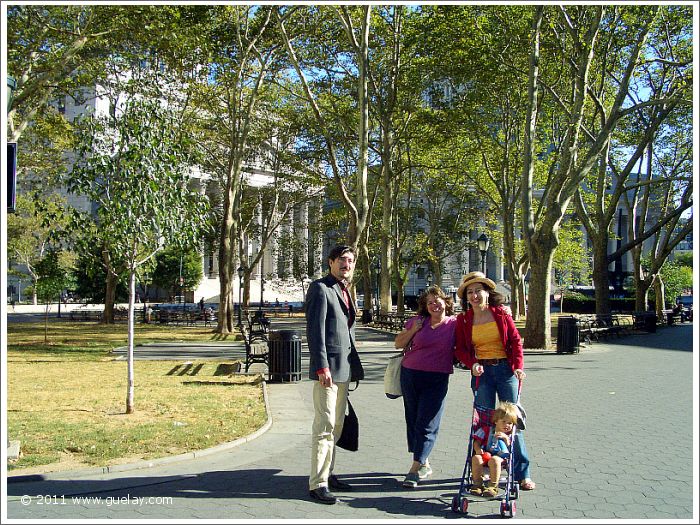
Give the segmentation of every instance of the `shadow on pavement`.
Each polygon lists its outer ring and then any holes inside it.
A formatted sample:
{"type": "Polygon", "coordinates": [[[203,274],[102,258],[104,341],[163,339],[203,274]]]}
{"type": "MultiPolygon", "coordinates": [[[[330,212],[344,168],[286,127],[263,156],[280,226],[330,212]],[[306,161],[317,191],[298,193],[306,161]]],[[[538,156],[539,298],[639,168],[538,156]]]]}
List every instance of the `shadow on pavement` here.
{"type": "MultiPolygon", "coordinates": [[[[114,480],[79,479],[69,480],[45,480],[40,475],[11,478],[7,486],[7,495],[40,497],[45,494],[56,494],[68,501],[86,506],[99,505],[101,500],[151,498],[219,498],[236,501],[246,507],[246,500],[263,500],[273,506],[275,500],[301,500],[313,503],[308,494],[308,477],[281,475],[278,469],[251,469],[253,470],[216,471],[193,475],[182,475],[155,477],[127,477],[114,480]]],[[[335,492],[341,502],[350,507],[374,509],[399,516],[441,517],[446,518],[462,516],[451,511],[452,496],[459,490],[459,479],[435,479],[422,483],[417,489],[408,490],[401,487],[400,482],[403,476],[387,473],[373,473],[365,475],[342,476],[343,480],[353,484],[353,492],[335,492]],[[439,497],[424,497],[425,490],[434,493],[437,486],[445,490],[439,497]]],[[[489,511],[494,510],[483,505],[478,510],[489,511]]]]}

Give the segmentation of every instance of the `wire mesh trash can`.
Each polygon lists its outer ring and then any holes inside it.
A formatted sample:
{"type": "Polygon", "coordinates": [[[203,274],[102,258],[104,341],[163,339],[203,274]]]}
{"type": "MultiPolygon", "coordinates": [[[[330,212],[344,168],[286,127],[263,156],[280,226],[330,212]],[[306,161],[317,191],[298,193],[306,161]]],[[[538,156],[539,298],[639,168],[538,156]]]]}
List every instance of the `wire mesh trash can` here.
{"type": "Polygon", "coordinates": [[[557,353],[578,353],[580,348],[580,338],[578,324],[578,320],[574,317],[559,317],[557,333],[557,353]]]}
{"type": "Polygon", "coordinates": [[[269,350],[268,375],[268,380],[284,382],[300,381],[302,379],[301,360],[301,355],[302,343],[299,331],[293,330],[270,331],[268,345],[269,350]]]}

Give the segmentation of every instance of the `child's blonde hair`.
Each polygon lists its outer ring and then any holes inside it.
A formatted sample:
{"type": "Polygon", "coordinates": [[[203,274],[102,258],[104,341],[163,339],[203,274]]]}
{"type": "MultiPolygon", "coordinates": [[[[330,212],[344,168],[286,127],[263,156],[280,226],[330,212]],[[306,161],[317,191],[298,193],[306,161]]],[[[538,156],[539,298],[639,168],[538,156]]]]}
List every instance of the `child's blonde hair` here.
{"type": "Polygon", "coordinates": [[[510,402],[500,402],[497,407],[494,411],[492,417],[492,422],[494,423],[497,421],[502,419],[507,421],[514,425],[518,424],[517,423],[518,415],[518,411],[516,405],[510,402]]]}

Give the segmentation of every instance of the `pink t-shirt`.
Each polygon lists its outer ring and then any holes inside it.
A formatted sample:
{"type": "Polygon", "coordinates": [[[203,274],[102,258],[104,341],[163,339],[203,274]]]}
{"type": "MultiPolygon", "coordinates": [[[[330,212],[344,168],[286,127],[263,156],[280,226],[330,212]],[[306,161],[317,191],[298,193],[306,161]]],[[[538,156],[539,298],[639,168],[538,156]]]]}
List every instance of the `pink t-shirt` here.
{"type": "MultiPolygon", "coordinates": [[[[402,366],[416,370],[453,374],[453,355],[455,343],[456,316],[447,316],[440,325],[433,329],[430,325],[429,318],[425,318],[422,328],[414,335],[411,349],[405,356],[402,362],[402,366]]],[[[414,316],[406,322],[405,328],[409,329],[420,316],[414,316]]]]}

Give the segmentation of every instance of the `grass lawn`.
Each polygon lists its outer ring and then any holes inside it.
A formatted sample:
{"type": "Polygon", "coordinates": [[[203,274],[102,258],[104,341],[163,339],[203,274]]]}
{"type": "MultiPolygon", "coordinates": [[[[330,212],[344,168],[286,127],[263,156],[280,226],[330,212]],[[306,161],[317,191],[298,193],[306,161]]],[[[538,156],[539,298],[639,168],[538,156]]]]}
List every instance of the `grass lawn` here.
{"type": "MultiPolygon", "coordinates": [[[[202,361],[194,363],[187,374],[179,375],[182,361],[135,361],[135,414],[126,415],[127,375],[126,361],[115,361],[111,354],[111,349],[126,345],[126,324],[108,326],[95,323],[54,322],[49,325],[48,344],[44,344],[44,328],[42,323],[16,323],[8,325],[7,379],[7,414],[9,439],[20,439],[23,456],[7,468],[14,473],[44,472],[94,466],[104,466],[171,455],[209,447],[250,434],[265,423],[266,416],[262,391],[262,377],[223,373],[219,365],[231,362],[202,361]]],[[[136,343],[222,340],[208,328],[136,325],[136,343]]]]}

